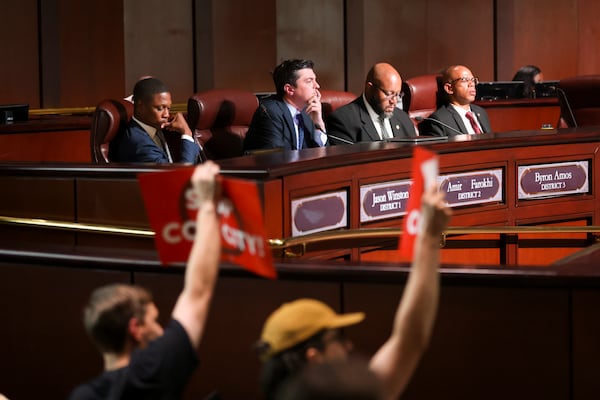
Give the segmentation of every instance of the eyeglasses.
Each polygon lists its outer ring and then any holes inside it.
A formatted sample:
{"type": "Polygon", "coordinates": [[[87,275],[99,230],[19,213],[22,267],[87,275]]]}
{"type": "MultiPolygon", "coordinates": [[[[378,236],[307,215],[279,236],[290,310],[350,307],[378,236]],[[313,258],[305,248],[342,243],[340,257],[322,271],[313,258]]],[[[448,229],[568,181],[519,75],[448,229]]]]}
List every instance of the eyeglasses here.
{"type": "Polygon", "coordinates": [[[403,98],[404,94],[405,93],[401,91],[399,92],[394,92],[386,91],[376,84],[371,82],[371,85],[376,88],[383,93],[387,101],[395,97],[399,101],[403,98]]]}
{"type": "Polygon", "coordinates": [[[476,85],[479,83],[479,79],[476,77],[469,78],[463,77],[461,77],[450,81],[449,83],[452,84],[459,82],[463,84],[467,84],[472,83],[475,85],[476,85]]]}

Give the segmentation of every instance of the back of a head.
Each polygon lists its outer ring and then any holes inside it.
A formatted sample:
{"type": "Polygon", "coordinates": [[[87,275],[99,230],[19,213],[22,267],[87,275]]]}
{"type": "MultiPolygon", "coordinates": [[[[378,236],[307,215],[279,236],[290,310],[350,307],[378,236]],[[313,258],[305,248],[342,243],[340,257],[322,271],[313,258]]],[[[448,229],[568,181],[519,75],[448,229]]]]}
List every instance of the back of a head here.
{"type": "Polygon", "coordinates": [[[276,397],[277,400],[383,400],[383,392],[380,382],[374,373],[369,369],[366,360],[352,358],[347,360],[308,365],[303,371],[282,386],[276,397]]]}
{"type": "Polygon", "coordinates": [[[127,340],[129,320],[133,317],[143,320],[147,305],[152,302],[152,296],[147,290],[138,286],[119,284],[113,284],[96,289],[91,295],[87,306],[84,311],[84,323],[86,330],[101,352],[121,353],[124,349],[127,340]]]}
{"type": "Polygon", "coordinates": [[[156,78],[150,77],[148,78],[142,79],[137,82],[134,87],[132,99],[135,105],[140,101],[146,102],[152,100],[153,96],[156,94],[169,92],[168,87],[160,80],[156,78]]]}
{"type": "Polygon", "coordinates": [[[541,73],[541,69],[534,65],[527,65],[522,67],[517,71],[512,80],[515,81],[523,81],[523,91],[522,93],[523,97],[531,97],[533,93],[535,86],[535,77],[541,73]]]}
{"type": "Polygon", "coordinates": [[[527,65],[522,67],[517,71],[512,80],[515,81],[533,82],[534,77],[541,73],[541,69],[534,65],[527,65]]]}
{"type": "Polygon", "coordinates": [[[314,64],[312,60],[296,59],[288,59],[290,60],[285,60],[275,67],[272,73],[274,83],[277,94],[280,96],[284,96],[284,85],[289,84],[295,86],[298,77],[296,71],[303,69],[314,69],[314,64]]]}
{"type": "Polygon", "coordinates": [[[322,333],[329,329],[336,329],[356,324],[364,319],[364,313],[354,313],[338,314],[326,304],[314,299],[298,299],[291,302],[283,304],[268,317],[264,325],[258,347],[264,362],[261,380],[262,385],[268,398],[272,398],[278,386],[290,376],[296,374],[306,364],[305,353],[307,348],[311,347],[318,348],[322,346],[322,333]]]}

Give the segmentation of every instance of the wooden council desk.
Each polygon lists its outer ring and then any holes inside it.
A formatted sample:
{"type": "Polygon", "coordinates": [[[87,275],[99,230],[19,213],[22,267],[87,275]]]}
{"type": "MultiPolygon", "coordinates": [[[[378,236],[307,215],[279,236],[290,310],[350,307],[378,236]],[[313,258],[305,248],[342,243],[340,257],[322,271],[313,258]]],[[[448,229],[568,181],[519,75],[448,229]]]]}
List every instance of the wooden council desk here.
{"type": "MultiPolygon", "coordinates": [[[[420,144],[440,154],[440,184],[455,212],[450,225],[456,227],[491,226],[503,227],[553,225],[580,226],[599,225],[598,189],[600,182],[600,165],[597,157],[600,132],[597,127],[565,130],[512,132],[459,137],[438,143],[420,144]]],[[[410,185],[412,144],[375,142],[287,152],[279,152],[219,161],[224,174],[256,180],[262,197],[268,237],[283,238],[339,229],[357,229],[383,227],[400,227],[410,185]]],[[[0,199],[0,215],[149,229],[136,177],[138,173],[173,168],[178,166],[148,166],[2,163],[0,170],[0,183],[5,193],[0,199]]],[[[555,236],[539,233],[522,235],[480,234],[475,245],[463,246],[462,237],[451,238],[443,252],[443,262],[520,265],[546,265],[592,243],[594,236],[580,233],[555,236]],[[579,240],[574,246],[565,244],[567,239],[579,240]]],[[[5,243],[19,244],[38,241],[77,245],[94,245],[150,249],[154,246],[150,238],[117,238],[91,233],[53,232],[1,226],[0,236],[5,243]]],[[[317,247],[310,256],[358,261],[381,261],[393,259],[393,254],[370,244],[366,247],[349,248],[320,253],[317,247]]]]}

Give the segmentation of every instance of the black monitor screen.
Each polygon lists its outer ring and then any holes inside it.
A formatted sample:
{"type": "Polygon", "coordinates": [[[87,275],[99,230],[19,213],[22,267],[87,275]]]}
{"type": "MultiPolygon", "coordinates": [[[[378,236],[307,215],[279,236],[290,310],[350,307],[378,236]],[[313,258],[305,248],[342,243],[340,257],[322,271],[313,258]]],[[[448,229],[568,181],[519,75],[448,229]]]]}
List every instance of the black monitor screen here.
{"type": "Polygon", "coordinates": [[[560,82],[557,80],[552,80],[550,81],[545,81],[535,84],[535,94],[537,98],[544,97],[557,97],[556,89],[559,85],[560,82]]]}
{"type": "Polygon", "coordinates": [[[512,99],[522,97],[523,87],[523,81],[496,81],[494,82],[480,82],[477,86],[477,91],[476,100],[495,100],[512,99]]]}
{"type": "Polygon", "coordinates": [[[28,121],[29,104],[11,104],[9,105],[0,105],[0,124],[8,124],[19,121],[28,121]]]}

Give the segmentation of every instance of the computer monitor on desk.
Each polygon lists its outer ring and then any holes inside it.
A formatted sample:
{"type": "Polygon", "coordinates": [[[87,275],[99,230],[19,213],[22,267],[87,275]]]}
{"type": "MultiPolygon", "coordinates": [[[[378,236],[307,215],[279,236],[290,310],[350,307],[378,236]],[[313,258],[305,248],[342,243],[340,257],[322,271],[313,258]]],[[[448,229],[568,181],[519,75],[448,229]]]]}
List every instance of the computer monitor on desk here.
{"type": "Polygon", "coordinates": [[[561,82],[557,80],[551,80],[547,81],[540,82],[535,84],[535,94],[536,98],[557,97],[557,88],[561,82]]]}
{"type": "Polygon", "coordinates": [[[0,124],[10,124],[17,121],[28,121],[29,104],[10,104],[8,105],[0,105],[0,124]]]}
{"type": "Polygon", "coordinates": [[[523,81],[496,81],[494,82],[479,82],[476,88],[477,92],[476,97],[476,101],[495,100],[502,100],[520,98],[522,97],[523,87],[523,81]]]}

